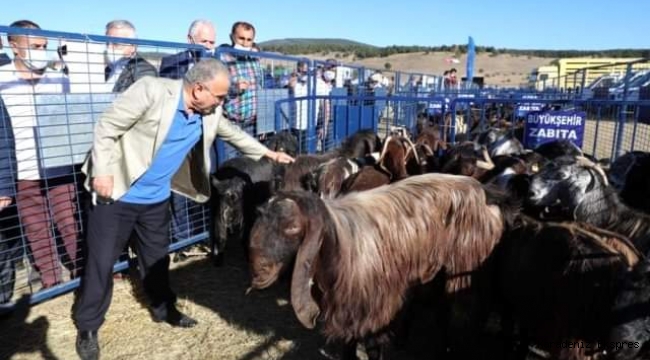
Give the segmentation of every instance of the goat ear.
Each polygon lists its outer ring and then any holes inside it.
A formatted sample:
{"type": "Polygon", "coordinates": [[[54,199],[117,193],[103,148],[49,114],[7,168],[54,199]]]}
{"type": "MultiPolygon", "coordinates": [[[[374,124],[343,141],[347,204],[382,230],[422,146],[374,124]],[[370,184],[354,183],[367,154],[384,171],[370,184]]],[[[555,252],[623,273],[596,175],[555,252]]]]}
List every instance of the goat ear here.
{"type": "Polygon", "coordinates": [[[310,219],[307,231],[304,240],[299,249],[297,254],[292,277],[291,288],[291,302],[298,319],[306,328],[311,329],[315,327],[317,317],[320,313],[320,308],[311,295],[312,278],[315,272],[317,257],[323,241],[323,219],[319,217],[310,219]]]}

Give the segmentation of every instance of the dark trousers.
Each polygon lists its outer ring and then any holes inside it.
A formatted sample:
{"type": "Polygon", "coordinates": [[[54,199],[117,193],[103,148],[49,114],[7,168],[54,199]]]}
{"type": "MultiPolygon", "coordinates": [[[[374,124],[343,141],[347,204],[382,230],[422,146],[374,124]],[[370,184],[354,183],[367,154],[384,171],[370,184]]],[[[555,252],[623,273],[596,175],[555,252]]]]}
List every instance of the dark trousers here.
{"type": "Polygon", "coordinates": [[[86,331],[98,330],[103,323],[111,301],[113,288],[112,268],[128,241],[132,232],[135,231],[136,249],[138,256],[139,269],[144,289],[150,300],[154,316],[165,317],[168,306],[176,302],[176,297],[170,287],[169,278],[169,258],[168,254],[170,213],[169,208],[169,199],[163,202],[149,205],[132,204],[118,201],[112,204],[99,204],[88,208],[88,223],[86,240],[87,254],[85,269],[73,311],[73,319],[78,330],[86,331]]]}
{"type": "Polygon", "coordinates": [[[13,296],[14,288],[16,277],[16,262],[22,259],[24,252],[22,234],[15,204],[0,210],[0,304],[10,302],[13,296]]]}

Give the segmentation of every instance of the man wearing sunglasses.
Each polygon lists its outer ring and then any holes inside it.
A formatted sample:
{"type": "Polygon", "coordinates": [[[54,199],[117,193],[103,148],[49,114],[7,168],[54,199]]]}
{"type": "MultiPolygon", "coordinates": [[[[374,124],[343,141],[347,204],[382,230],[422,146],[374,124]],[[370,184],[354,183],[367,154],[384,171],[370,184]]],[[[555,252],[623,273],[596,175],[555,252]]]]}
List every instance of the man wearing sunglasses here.
{"type": "Polygon", "coordinates": [[[113,284],[112,267],[134,230],[136,234],[139,269],[154,321],[184,328],[196,326],[197,321],[180,312],[175,306],[176,296],[170,287],[168,246],[170,241],[169,226],[170,219],[169,202],[172,191],[204,204],[210,198],[210,166],[209,149],[216,136],[231,144],[246,156],[256,159],[266,156],[277,162],[288,163],[294,160],[284,153],[271,151],[223,117],[221,107],[230,85],[228,68],[216,58],[206,58],[201,60],[186,73],[182,80],[148,77],[139,80],[117,98],[96,123],[92,148],[82,170],[86,176],[85,188],[93,194],[94,203],[89,210],[86,243],[88,255],[80,287],[73,308],[73,319],[78,330],[76,349],[81,359],[96,359],[99,355],[98,332],[111,302],[113,284]]]}

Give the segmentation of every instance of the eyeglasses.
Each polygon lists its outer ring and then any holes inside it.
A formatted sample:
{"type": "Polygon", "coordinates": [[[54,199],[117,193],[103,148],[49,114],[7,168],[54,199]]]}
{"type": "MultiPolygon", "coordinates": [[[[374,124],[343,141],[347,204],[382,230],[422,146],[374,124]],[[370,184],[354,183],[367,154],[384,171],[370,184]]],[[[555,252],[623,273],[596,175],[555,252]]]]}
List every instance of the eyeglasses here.
{"type": "Polygon", "coordinates": [[[219,102],[223,102],[225,100],[226,96],[227,95],[216,95],[213,93],[211,91],[207,85],[203,83],[198,83],[219,102]]]}

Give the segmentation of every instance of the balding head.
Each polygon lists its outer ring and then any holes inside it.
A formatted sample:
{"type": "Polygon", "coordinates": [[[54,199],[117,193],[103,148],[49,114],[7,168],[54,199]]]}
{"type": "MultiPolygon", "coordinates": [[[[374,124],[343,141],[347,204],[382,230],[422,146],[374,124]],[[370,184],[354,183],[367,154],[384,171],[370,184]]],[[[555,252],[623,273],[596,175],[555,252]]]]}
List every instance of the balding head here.
{"type": "Polygon", "coordinates": [[[214,58],[203,58],[186,72],[183,79],[186,107],[204,115],[212,114],[218,106],[222,104],[228,93],[230,84],[229,80],[230,74],[228,68],[220,61],[214,58]]]}
{"type": "Polygon", "coordinates": [[[193,21],[189,28],[187,38],[188,36],[188,43],[192,44],[203,45],[206,49],[211,50],[215,49],[216,39],[216,31],[214,25],[210,21],[202,19],[197,20],[193,21]]]}

